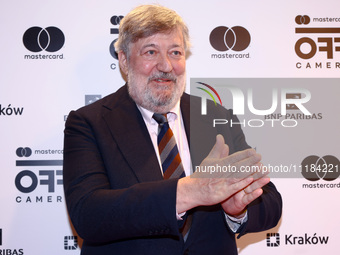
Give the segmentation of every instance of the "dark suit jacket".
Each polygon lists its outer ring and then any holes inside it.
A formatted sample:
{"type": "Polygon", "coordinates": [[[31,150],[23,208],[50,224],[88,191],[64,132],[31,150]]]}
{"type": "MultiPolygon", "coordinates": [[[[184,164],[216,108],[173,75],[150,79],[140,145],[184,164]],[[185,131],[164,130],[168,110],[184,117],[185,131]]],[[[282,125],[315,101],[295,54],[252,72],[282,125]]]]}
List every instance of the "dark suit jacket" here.
{"type": "MultiPolygon", "coordinates": [[[[196,255],[217,254],[237,254],[234,235],[227,226],[221,206],[200,207],[193,210],[193,219],[189,237],[185,243],[179,231],[179,225],[183,223],[177,220],[175,211],[177,179],[163,180],[161,172],[147,128],[137,107],[128,94],[126,85],[116,92],[90,105],[70,113],[66,122],[64,148],[64,184],[66,201],[69,214],[76,231],[84,240],[82,251],[84,255],[128,254],[167,255],[192,254],[196,255]]],[[[198,165],[212,148],[217,133],[223,134],[231,153],[250,147],[245,142],[243,133],[239,127],[212,128],[212,118],[231,119],[232,113],[219,106],[212,105],[208,107],[208,116],[200,116],[200,99],[184,94],[181,100],[181,109],[192,154],[193,166],[198,165]],[[190,115],[190,99],[192,112],[190,115]]],[[[250,232],[266,230],[275,226],[281,215],[282,203],[280,195],[271,182],[264,189],[264,194],[248,207],[248,221],[240,229],[240,235],[250,232]]]]}

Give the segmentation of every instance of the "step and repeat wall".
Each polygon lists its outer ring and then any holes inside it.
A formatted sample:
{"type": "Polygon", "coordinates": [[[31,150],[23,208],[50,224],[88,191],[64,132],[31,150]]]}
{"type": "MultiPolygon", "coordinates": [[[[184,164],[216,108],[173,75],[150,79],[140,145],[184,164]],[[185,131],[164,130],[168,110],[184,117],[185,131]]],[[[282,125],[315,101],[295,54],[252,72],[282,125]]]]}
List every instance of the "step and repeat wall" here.
{"type": "MultiPolygon", "coordinates": [[[[214,125],[241,125],[246,135],[248,143],[262,154],[264,163],[273,171],[272,180],[282,194],[284,205],[282,218],[277,227],[264,232],[249,234],[237,240],[240,255],[259,254],[283,255],[292,254],[338,254],[340,221],[337,217],[340,207],[340,171],[339,167],[340,149],[340,106],[338,98],[340,94],[340,6],[339,0],[310,1],[304,0],[212,1],[163,1],[156,2],[175,10],[183,17],[189,27],[193,46],[187,62],[187,91],[233,109],[238,114],[240,123],[228,123],[224,120],[216,120],[214,125]]],[[[63,189],[63,131],[66,118],[70,111],[91,103],[115,91],[125,83],[121,75],[113,44],[118,36],[120,20],[135,6],[154,2],[109,0],[99,1],[81,0],[69,1],[2,1],[0,3],[0,131],[0,149],[1,153],[0,174],[0,255],[26,254],[72,255],[80,253],[82,240],[73,229],[66,210],[63,189]]]]}

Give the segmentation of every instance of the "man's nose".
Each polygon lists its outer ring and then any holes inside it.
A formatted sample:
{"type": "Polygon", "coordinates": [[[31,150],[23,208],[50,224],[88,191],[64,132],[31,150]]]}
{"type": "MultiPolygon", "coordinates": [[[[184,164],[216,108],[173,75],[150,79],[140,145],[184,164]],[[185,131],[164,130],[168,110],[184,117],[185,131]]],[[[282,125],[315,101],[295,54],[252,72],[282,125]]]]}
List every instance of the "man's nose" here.
{"type": "Polygon", "coordinates": [[[158,62],[157,65],[157,69],[162,72],[167,72],[165,73],[171,72],[173,68],[169,56],[166,54],[159,54],[158,62]]]}

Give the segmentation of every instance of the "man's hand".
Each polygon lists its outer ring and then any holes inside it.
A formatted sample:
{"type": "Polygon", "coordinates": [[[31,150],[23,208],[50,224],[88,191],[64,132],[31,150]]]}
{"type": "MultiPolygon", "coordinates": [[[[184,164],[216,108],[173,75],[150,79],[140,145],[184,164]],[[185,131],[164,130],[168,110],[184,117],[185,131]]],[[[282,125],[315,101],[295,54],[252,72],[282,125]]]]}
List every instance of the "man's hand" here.
{"type": "Polygon", "coordinates": [[[221,203],[225,211],[231,215],[236,215],[244,210],[245,206],[262,194],[262,188],[265,178],[254,181],[253,172],[244,172],[240,171],[242,166],[255,167],[260,167],[261,156],[252,149],[249,149],[229,155],[229,149],[221,135],[218,135],[214,146],[209,154],[202,162],[200,166],[200,171],[196,170],[192,175],[179,180],[177,188],[177,203],[176,208],[178,213],[180,213],[201,205],[206,206],[221,203]],[[217,166],[221,167],[225,166],[230,171],[205,171],[211,167],[217,168],[217,166]],[[249,194],[242,194],[239,192],[246,188],[249,190],[249,194]]]}
{"type": "Polygon", "coordinates": [[[270,179],[269,177],[266,177],[262,175],[248,186],[241,190],[236,193],[223,202],[221,203],[222,207],[227,214],[234,217],[239,218],[243,217],[245,213],[247,205],[249,204],[257,198],[261,196],[263,192],[262,187],[268,183],[269,183],[270,179]]]}

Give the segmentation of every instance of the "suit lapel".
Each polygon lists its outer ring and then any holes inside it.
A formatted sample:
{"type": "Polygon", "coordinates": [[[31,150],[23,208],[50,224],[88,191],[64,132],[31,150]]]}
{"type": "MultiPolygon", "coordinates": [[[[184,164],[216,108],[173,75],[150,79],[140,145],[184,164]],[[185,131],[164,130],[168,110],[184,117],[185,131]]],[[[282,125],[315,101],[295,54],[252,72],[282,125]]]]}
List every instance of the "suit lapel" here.
{"type": "Polygon", "coordinates": [[[142,182],[154,181],[163,179],[155,151],[149,134],[143,119],[138,109],[132,99],[129,97],[126,86],[125,86],[118,91],[117,91],[113,101],[115,101],[103,106],[108,110],[104,111],[103,117],[108,126],[113,137],[126,160],[126,161],[135,173],[138,180],[142,182]]]}
{"type": "MultiPolygon", "coordinates": [[[[115,93],[111,100],[102,106],[105,108],[103,117],[109,128],[112,136],[113,137],[126,160],[140,182],[154,181],[163,179],[155,151],[149,134],[146,126],[140,112],[133,101],[128,94],[126,85],[115,93]]],[[[198,136],[196,134],[198,131],[202,140],[202,134],[199,130],[205,130],[208,123],[203,122],[197,123],[197,115],[194,119],[194,126],[190,125],[190,113],[190,103],[191,97],[187,94],[183,94],[180,105],[186,133],[192,157],[193,163],[201,162],[209,150],[198,157],[191,151],[196,151],[195,148],[201,148],[199,155],[203,147],[198,146],[195,141],[201,139],[194,139],[193,144],[190,139],[198,136]],[[190,126],[194,127],[194,136],[191,138],[190,126]]],[[[199,105],[194,105],[194,108],[199,107],[199,105]]]]}

